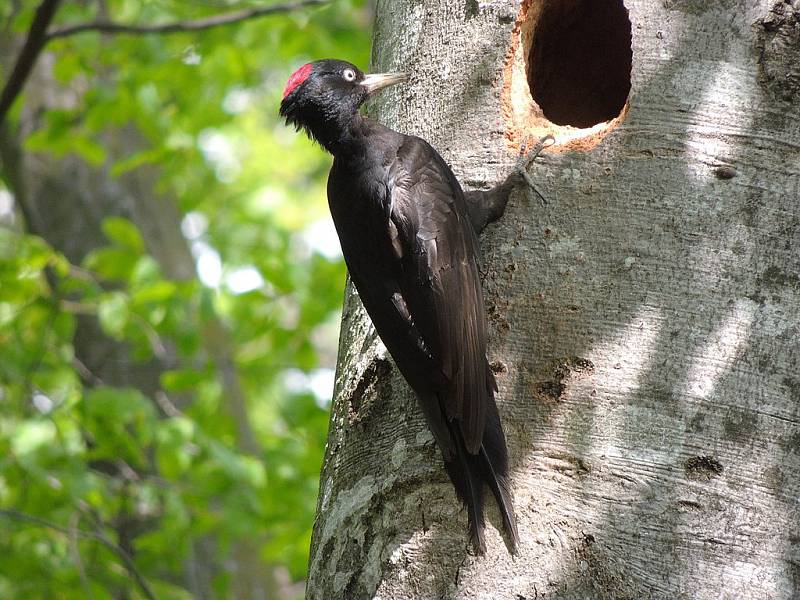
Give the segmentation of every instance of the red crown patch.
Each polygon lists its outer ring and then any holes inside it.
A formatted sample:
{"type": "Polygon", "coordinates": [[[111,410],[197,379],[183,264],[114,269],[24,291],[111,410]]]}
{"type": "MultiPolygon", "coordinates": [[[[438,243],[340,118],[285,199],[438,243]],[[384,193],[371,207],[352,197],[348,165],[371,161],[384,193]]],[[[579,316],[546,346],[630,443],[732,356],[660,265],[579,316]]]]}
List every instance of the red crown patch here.
{"type": "Polygon", "coordinates": [[[283,96],[285,98],[297,87],[303,83],[309,76],[312,70],[312,63],[307,63],[295,71],[288,80],[284,89],[283,96]]]}

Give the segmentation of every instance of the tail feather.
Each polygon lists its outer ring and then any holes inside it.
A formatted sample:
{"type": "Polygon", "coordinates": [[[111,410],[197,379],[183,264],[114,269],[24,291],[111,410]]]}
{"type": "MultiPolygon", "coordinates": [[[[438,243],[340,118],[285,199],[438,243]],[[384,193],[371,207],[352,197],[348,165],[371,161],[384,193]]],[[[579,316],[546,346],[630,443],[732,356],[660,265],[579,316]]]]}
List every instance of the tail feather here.
{"type": "Polygon", "coordinates": [[[503,523],[503,527],[507,535],[510,553],[515,554],[519,539],[514,511],[507,480],[507,454],[504,436],[496,410],[489,410],[489,418],[481,447],[478,454],[472,454],[467,451],[458,423],[448,422],[448,428],[455,443],[455,456],[449,460],[445,459],[445,466],[459,498],[467,506],[470,536],[477,553],[484,554],[486,549],[484,533],[484,486],[488,485],[498,505],[503,523]]]}
{"type": "Polygon", "coordinates": [[[505,437],[497,408],[492,397],[487,414],[487,421],[480,451],[481,465],[485,472],[484,479],[488,484],[496,500],[500,511],[512,554],[516,552],[516,548],[519,540],[514,510],[509,490],[508,475],[508,456],[505,437]]]}
{"type": "Polygon", "coordinates": [[[516,554],[519,539],[514,510],[513,505],[508,487],[508,482],[506,476],[496,473],[484,446],[482,446],[480,451],[487,474],[486,480],[498,504],[503,522],[504,529],[507,534],[511,553],[516,554]]]}
{"type": "Polygon", "coordinates": [[[455,488],[458,497],[467,508],[469,529],[470,536],[473,546],[478,554],[484,554],[486,549],[484,530],[484,484],[481,471],[478,467],[476,456],[468,453],[465,446],[462,435],[457,424],[448,421],[448,428],[455,443],[455,456],[449,460],[445,459],[445,468],[455,488]]]}
{"type": "Polygon", "coordinates": [[[487,382],[488,404],[486,414],[486,422],[480,448],[476,454],[469,453],[458,420],[449,420],[446,416],[440,401],[435,394],[419,396],[421,405],[429,426],[441,450],[446,471],[460,500],[467,508],[470,538],[476,553],[485,554],[486,546],[484,532],[484,497],[485,485],[490,488],[499,508],[510,552],[515,554],[519,540],[515,516],[508,483],[508,462],[505,436],[494,399],[495,383],[490,370],[487,382]]]}

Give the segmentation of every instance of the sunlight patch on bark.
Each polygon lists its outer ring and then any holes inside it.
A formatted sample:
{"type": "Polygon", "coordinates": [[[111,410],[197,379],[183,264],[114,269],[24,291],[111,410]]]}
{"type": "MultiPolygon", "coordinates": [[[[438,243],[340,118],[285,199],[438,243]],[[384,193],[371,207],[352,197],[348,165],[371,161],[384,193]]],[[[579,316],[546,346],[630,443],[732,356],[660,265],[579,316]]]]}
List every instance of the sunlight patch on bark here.
{"type": "Polygon", "coordinates": [[[705,345],[696,355],[689,368],[686,379],[686,386],[683,393],[702,399],[707,399],[712,396],[717,385],[733,364],[750,337],[758,305],[751,300],[739,299],[731,308],[725,320],[709,335],[705,345]]]}
{"type": "Polygon", "coordinates": [[[642,375],[649,366],[664,319],[661,307],[644,304],[617,336],[603,347],[592,350],[588,356],[599,357],[595,363],[598,373],[603,370],[621,394],[629,394],[638,389],[642,375]]]}
{"type": "MultiPolygon", "coordinates": [[[[756,101],[757,83],[751,76],[743,72],[738,62],[707,61],[698,63],[692,67],[696,72],[693,77],[687,79],[693,81],[711,80],[696,105],[694,121],[686,128],[686,148],[695,155],[694,160],[687,161],[686,168],[698,183],[709,184],[717,178],[716,169],[741,153],[741,138],[737,134],[742,132],[751,131],[753,118],[752,104],[756,101]],[[702,114],[706,107],[713,107],[716,113],[724,106],[725,127],[721,128],[712,116],[705,118],[702,114]]],[[[689,99],[692,91],[686,90],[689,99]]]]}

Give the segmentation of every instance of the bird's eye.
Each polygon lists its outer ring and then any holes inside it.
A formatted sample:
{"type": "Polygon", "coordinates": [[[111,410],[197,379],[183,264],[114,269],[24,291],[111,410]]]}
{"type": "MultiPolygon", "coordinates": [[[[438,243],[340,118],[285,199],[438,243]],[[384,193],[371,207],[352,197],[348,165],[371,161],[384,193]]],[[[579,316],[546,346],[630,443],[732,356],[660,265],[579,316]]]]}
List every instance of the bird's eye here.
{"type": "Polygon", "coordinates": [[[346,81],[351,82],[355,80],[356,78],[356,74],[354,70],[348,68],[343,71],[343,77],[346,81]]]}

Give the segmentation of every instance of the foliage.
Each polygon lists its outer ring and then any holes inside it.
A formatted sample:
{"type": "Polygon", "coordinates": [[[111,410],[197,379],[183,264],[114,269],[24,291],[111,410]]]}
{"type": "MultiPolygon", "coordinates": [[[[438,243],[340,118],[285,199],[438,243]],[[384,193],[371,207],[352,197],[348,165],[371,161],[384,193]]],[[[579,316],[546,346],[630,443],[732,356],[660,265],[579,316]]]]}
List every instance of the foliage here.
{"type": "MultiPolygon", "coordinates": [[[[48,111],[25,141],[25,151],[46,161],[77,153],[88,164],[108,166],[116,178],[153,166],[159,173],[156,192],[175,198],[184,214],[184,229],[198,262],[200,279],[168,279],[134,223],[115,216],[102,222],[107,242],[76,265],[18,224],[0,227],[0,598],[105,598],[120,589],[139,597],[120,551],[125,551],[159,598],[190,598],[180,575],[198,540],[212,537],[223,562],[237,540],[255,540],[265,561],[285,566],[296,581],[305,571],[327,420],[327,398],[309,385],[333,367],[344,268],[340,259],[318,247],[319,222],[327,218],[323,181],[329,159],[308,141],[283,127],[276,115],[283,84],[293,68],[317,56],[343,56],[363,65],[367,62],[369,15],[363,2],[342,0],[323,8],[308,9],[202,32],[155,36],[109,36],[87,33],[50,42],[54,76],[65,89],[80,90],[73,108],[48,111]],[[97,318],[104,334],[126,345],[141,366],[169,354],[176,358],[149,391],[105,384],[76,359],[74,335],[79,321],[97,318]],[[258,446],[255,452],[242,446],[223,391],[223,368],[209,351],[205,332],[218,320],[223,324],[258,446]],[[146,141],[139,152],[119,158],[109,151],[109,130],[134,126],[146,141]],[[126,518],[137,523],[128,540],[119,536],[126,518]]],[[[185,2],[174,0],[110,0],[104,3],[109,17],[122,22],[153,23],[201,17],[237,7],[224,0],[185,2]]],[[[37,3],[26,0],[18,11],[0,7],[0,24],[23,37],[37,3]]],[[[68,2],[57,13],[58,25],[95,19],[99,2],[68,2]]],[[[221,575],[215,582],[215,596],[226,597],[230,581],[221,575]]],[[[13,174],[4,173],[5,186],[13,193],[13,174]]]]}

